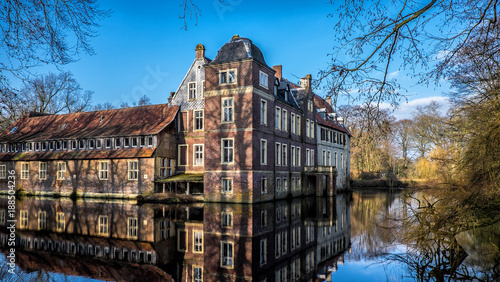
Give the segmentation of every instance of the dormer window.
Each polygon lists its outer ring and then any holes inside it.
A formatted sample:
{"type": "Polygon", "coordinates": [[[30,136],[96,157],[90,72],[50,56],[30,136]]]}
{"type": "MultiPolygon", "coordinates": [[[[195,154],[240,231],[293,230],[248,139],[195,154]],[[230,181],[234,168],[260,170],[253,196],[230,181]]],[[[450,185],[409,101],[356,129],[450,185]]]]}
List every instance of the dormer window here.
{"type": "Polygon", "coordinates": [[[95,145],[95,140],[89,140],[89,149],[93,149],[95,145]]]}
{"type": "Polygon", "coordinates": [[[259,85],[267,89],[268,87],[268,75],[265,73],[261,71],[259,71],[260,75],[259,85]]]}
{"type": "Polygon", "coordinates": [[[140,146],[143,147],[145,146],[145,137],[141,137],[140,140],[140,146]]]}
{"type": "Polygon", "coordinates": [[[107,138],[109,139],[105,139],[105,146],[106,148],[110,148],[111,146],[111,139],[107,138]]]}
{"type": "Polygon", "coordinates": [[[232,84],[236,83],[236,70],[234,69],[230,69],[232,70],[225,70],[220,72],[220,77],[219,84],[221,85],[228,84],[232,84]]]}
{"type": "Polygon", "coordinates": [[[78,140],[78,145],[79,149],[84,149],[84,140],[78,140]]]}
{"type": "Polygon", "coordinates": [[[288,97],[290,92],[290,86],[287,84],[285,91],[285,100],[288,101],[288,97]]]}

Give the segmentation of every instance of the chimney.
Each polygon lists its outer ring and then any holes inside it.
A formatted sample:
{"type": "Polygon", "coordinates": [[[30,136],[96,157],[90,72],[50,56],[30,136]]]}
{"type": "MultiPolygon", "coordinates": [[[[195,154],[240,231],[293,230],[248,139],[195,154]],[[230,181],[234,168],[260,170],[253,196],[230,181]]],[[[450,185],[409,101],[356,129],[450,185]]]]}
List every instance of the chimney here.
{"type": "Polygon", "coordinates": [[[205,56],[205,48],[203,44],[198,44],[195,49],[196,53],[196,59],[203,59],[205,56]]]}
{"type": "Polygon", "coordinates": [[[282,76],[282,65],[275,65],[274,67],[273,65],[273,70],[277,71],[276,72],[275,75],[281,82],[282,76]]]}
{"type": "Polygon", "coordinates": [[[326,102],[331,106],[332,105],[332,101],[331,96],[327,96],[326,98],[326,102]]]}
{"type": "Polygon", "coordinates": [[[301,87],[306,89],[307,92],[309,88],[310,90],[311,82],[311,75],[309,74],[307,74],[305,78],[301,78],[300,81],[300,85],[301,87]]]}

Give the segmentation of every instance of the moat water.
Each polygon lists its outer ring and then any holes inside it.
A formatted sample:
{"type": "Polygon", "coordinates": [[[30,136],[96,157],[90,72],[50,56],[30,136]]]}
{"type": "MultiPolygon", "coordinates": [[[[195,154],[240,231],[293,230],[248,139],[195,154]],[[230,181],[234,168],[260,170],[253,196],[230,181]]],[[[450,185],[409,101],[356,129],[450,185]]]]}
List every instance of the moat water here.
{"type": "Polygon", "coordinates": [[[426,234],[426,223],[416,219],[421,217],[411,213],[419,210],[417,202],[433,198],[419,191],[411,194],[400,192],[356,192],[325,198],[312,197],[272,202],[254,205],[204,203],[180,205],[148,204],[138,205],[134,202],[116,201],[26,198],[15,202],[15,246],[12,245],[8,201],[5,196],[0,198],[0,281],[280,281],[412,281],[475,280],[498,281],[500,277],[500,229],[498,225],[460,233],[449,238],[444,234],[426,234]]]}

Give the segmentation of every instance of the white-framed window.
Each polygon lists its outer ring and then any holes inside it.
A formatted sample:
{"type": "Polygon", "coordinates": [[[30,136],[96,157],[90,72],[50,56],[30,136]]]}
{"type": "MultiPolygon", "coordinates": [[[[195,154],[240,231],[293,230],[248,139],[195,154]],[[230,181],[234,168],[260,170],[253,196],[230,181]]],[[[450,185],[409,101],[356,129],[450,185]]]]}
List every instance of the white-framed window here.
{"type": "Polygon", "coordinates": [[[128,161],[128,179],[131,180],[138,180],[139,176],[138,160],[131,160],[133,161],[128,161]]]}
{"type": "Polygon", "coordinates": [[[29,175],[29,164],[26,162],[22,162],[21,165],[21,177],[19,178],[24,179],[28,179],[29,175]]]}
{"type": "Polygon", "coordinates": [[[261,165],[266,165],[267,163],[267,140],[263,139],[261,139],[260,154],[260,161],[261,165]]]}
{"type": "Polygon", "coordinates": [[[108,139],[105,139],[105,147],[107,148],[111,148],[111,144],[112,142],[110,138],[106,138],[108,139]]]}
{"type": "Polygon", "coordinates": [[[46,223],[47,218],[46,216],[46,212],[44,211],[40,211],[38,214],[38,230],[45,230],[47,226],[46,223]]]}
{"type": "Polygon", "coordinates": [[[57,162],[57,180],[63,180],[65,179],[66,169],[66,163],[62,162],[57,162]]]}
{"type": "Polygon", "coordinates": [[[173,159],[169,159],[168,162],[167,172],[167,176],[172,176],[174,174],[175,168],[175,160],[173,159]]]}
{"type": "Polygon", "coordinates": [[[291,133],[294,134],[296,133],[296,129],[295,126],[296,122],[296,118],[294,113],[291,113],[291,117],[290,119],[291,125],[290,129],[291,127],[291,133]]]}
{"type": "Polygon", "coordinates": [[[267,262],[267,239],[265,238],[260,240],[260,264],[261,266],[266,264],[267,262]]]}
{"type": "Polygon", "coordinates": [[[261,213],[261,227],[266,227],[267,225],[267,210],[262,210],[261,213]]]}
{"type": "Polygon", "coordinates": [[[310,149],[306,149],[306,166],[310,166],[311,165],[310,160],[311,160],[310,153],[310,149]]]}
{"type": "Polygon", "coordinates": [[[99,161],[98,165],[99,167],[99,179],[102,180],[108,180],[109,178],[109,161],[99,161]]]}
{"type": "Polygon", "coordinates": [[[204,164],[204,145],[202,144],[196,144],[193,146],[194,154],[193,152],[194,160],[193,159],[195,167],[196,166],[199,166],[204,164]]]}
{"type": "Polygon", "coordinates": [[[296,147],[296,165],[300,167],[301,165],[301,149],[300,147],[296,147]]]}
{"type": "Polygon", "coordinates": [[[298,115],[296,115],[296,125],[295,123],[296,128],[295,133],[300,136],[301,135],[300,126],[301,126],[300,121],[300,116],[298,115]]]}
{"type": "Polygon", "coordinates": [[[63,232],[65,229],[65,214],[62,212],[57,212],[56,215],[56,228],[57,232],[63,232]]]}
{"type": "Polygon", "coordinates": [[[315,150],[311,149],[311,158],[310,165],[313,166],[315,165],[315,156],[314,151],[315,150]]]}
{"type": "Polygon", "coordinates": [[[108,223],[108,217],[104,215],[99,215],[98,220],[98,234],[101,235],[107,235],[109,234],[108,223]]]}
{"type": "Polygon", "coordinates": [[[167,164],[167,160],[168,162],[167,158],[161,158],[160,161],[160,176],[162,177],[166,177],[167,175],[167,168],[166,170],[167,164]]]}
{"type": "Polygon", "coordinates": [[[288,190],[288,180],[285,176],[283,179],[283,189],[286,193],[288,190]]]}
{"type": "Polygon", "coordinates": [[[281,192],[282,190],[282,185],[281,178],[276,178],[276,192],[281,192]]]}
{"type": "Polygon", "coordinates": [[[137,238],[138,234],[137,230],[138,228],[138,222],[137,218],[133,218],[129,217],[127,221],[127,237],[132,238],[137,238]]]}
{"type": "Polygon", "coordinates": [[[202,90],[202,96],[201,94],[203,100],[205,97],[205,90],[206,86],[205,81],[204,79],[202,82],[202,87],[201,92],[202,90]]]}
{"type": "Polygon", "coordinates": [[[283,166],[287,166],[288,164],[288,155],[287,144],[282,144],[282,164],[283,166]]]}
{"type": "Polygon", "coordinates": [[[129,146],[130,148],[130,138],[125,138],[123,139],[124,147],[128,148],[129,146]]]}
{"type": "Polygon", "coordinates": [[[190,100],[195,100],[196,98],[196,82],[190,82],[189,84],[188,82],[189,99],[190,100]]]}
{"type": "Polygon", "coordinates": [[[337,152],[335,152],[334,159],[334,163],[335,167],[338,167],[338,156],[337,152]]]}
{"type": "Polygon", "coordinates": [[[222,98],[222,121],[223,123],[227,123],[234,122],[234,98],[232,97],[228,98],[222,98]]]}
{"type": "Polygon", "coordinates": [[[221,213],[221,227],[224,228],[231,228],[232,226],[232,224],[233,214],[230,212],[225,211],[221,213]]]}
{"type": "Polygon", "coordinates": [[[306,137],[310,137],[310,120],[308,119],[306,119],[306,137]]]}
{"type": "Polygon", "coordinates": [[[276,233],[275,236],[275,257],[277,258],[281,256],[282,240],[282,234],[280,233],[276,233]]]}
{"type": "Polygon", "coordinates": [[[282,114],[282,130],[286,132],[288,132],[288,117],[287,110],[283,109],[282,114]]]}
{"type": "Polygon", "coordinates": [[[197,230],[193,231],[193,252],[196,253],[202,253],[203,251],[203,232],[201,231],[195,231],[197,230]]]}
{"type": "Polygon", "coordinates": [[[327,165],[330,166],[332,165],[331,156],[331,151],[328,151],[327,154],[327,165]]]}
{"type": "Polygon", "coordinates": [[[267,89],[268,89],[268,75],[265,73],[261,71],[259,71],[259,85],[267,89]]]}
{"type": "MultiPolygon", "coordinates": [[[[101,139],[97,139],[96,142],[96,148],[101,148],[102,146],[102,140],[101,139]]],[[[58,143],[58,147],[60,143],[58,141],[57,145],[58,143]]]]}
{"type": "Polygon", "coordinates": [[[281,130],[281,109],[280,107],[276,107],[275,122],[275,127],[276,129],[281,130]]]}
{"type": "Polygon", "coordinates": [[[203,280],[203,268],[198,266],[193,266],[193,282],[202,282],[203,280]]]}
{"type": "Polygon", "coordinates": [[[322,165],[325,166],[327,165],[327,154],[326,150],[322,150],[322,165]]]}
{"type": "Polygon", "coordinates": [[[221,162],[224,164],[230,164],[234,162],[234,139],[230,138],[224,138],[222,139],[221,140],[221,153],[222,151],[221,158],[221,162]]]}
{"type": "Polygon", "coordinates": [[[261,124],[266,125],[267,125],[267,101],[265,100],[261,100],[260,105],[260,120],[261,124]]]}
{"type": "Polygon", "coordinates": [[[146,144],[146,139],[143,135],[141,138],[140,136],[140,147],[144,147],[146,144]]]}
{"type": "Polygon", "coordinates": [[[221,267],[228,268],[233,268],[234,248],[234,244],[233,242],[221,241],[221,267]]]}
{"type": "Polygon", "coordinates": [[[262,178],[261,181],[261,192],[262,194],[266,194],[267,192],[267,178],[262,178]]]}
{"type": "Polygon", "coordinates": [[[6,179],[7,176],[6,171],[6,165],[0,165],[0,179],[6,179]]]}
{"type": "Polygon", "coordinates": [[[237,75],[236,69],[228,69],[230,70],[226,70],[220,71],[219,80],[219,84],[221,85],[228,84],[232,84],[237,83],[236,75],[237,75]]]}
{"type": "Polygon", "coordinates": [[[311,120],[310,123],[310,138],[315,138],[315,125],[314,121],[311,120]]]}
{"type": "Polygon", "coordinates": [[[196,131],[203,130],[204,128],[204,111],[202,110],[195,110],[194,113],[194,130],[196,131]]]}
{"type": "Polygon", "coordinates": [[[222,178],[221,187],[222,185],[222,192],[225,193],[232,193],[233,191],[233,179],[231,178],[222,178]]]}
{"type": "Polygon", "coordinates": [[[47,178],[47,163],[45,162],[40,162],[39,165],[39,179],[42,180],[46,180],[47,178]]]}
{"type": "Polygon", "coordinates": [[[275,165],[277,166],[281,166],[281,144],[277,142],[276,141],[275,148],[275,165]]]}
{"type": "Polygon", "coordinates": [[[296,159],[295,146],[292,145],[291,148],[290,156],[291,160],[291,164],[292,168],[294,166],[296,166],[296,159]]]}
{"type": "Polygon", "coordinates": [[[153,146],[153,141],[154,141],[152,136],[148,137],[148,146],[151,147],[153,146]]]}
{"type": "Polygon", "coordinates": [[[26,210],[21,210],[20,213],[20,228],[23,229],[27,228],[28,226],[28,211],[26,210]]]}

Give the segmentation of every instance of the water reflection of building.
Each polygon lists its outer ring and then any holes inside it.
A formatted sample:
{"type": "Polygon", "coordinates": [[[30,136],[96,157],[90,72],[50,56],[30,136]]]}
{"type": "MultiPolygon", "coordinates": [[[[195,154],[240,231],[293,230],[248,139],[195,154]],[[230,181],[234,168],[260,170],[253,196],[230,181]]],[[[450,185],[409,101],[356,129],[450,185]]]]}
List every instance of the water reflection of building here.
{"type": "MultiPolygon", "coordinates": [[[[27,199],[16,203],[16,253],[18,266],[28,272],[35,270],[41,270],[106,280],[133,280],[133,277],[148,277],[152,279],[164,279],[168,278],[167,274],[151,265],[156,263],[157,257],[153,242],[154,238],[153,213],[151,209],[124,202],[111,203],[107,202],[74,202],[66,200],[49,200],[27,199]]],[[[9,233],[6,229],[6,221],[2,220],[0,224],[0,238],[2,249],[6,250],[9,233]]],[[[0,213],[5,213],[7,206],[7,200],[3,197],[0,201],[0,213]]]]}
{"type": "MultiPolygon", "coordinates": [[[[316,281],[335,269],[337,263],[343,259],[342,253],[350,246],[350,194],[340,194],[335,197],[325,198],[312,197],[250,205],[236,204],[204,203],[184,205],[137,205],[121,202],[98,202],[28,199],[16,204],[16,217],[18,224],[17,243],[18,265],[26,272],[37,270],[108,280],[167,279],[169,274],[177,281],[316,281]]],[[[1,249],[5,251],[7,247],[8,232],[5,228],[7,223],[3,220],[0,224],[1,249]]],[[[4,197],[0,202],[0,212],[6,213],[7,202],[4,197]]]]}
{"type": "Polygon", "coordinates": [[[173,276],[176,281],[237,281],[241,280],[264,281],[315,281],[335,269],[338,261],[343,261],[343,252],[350,246],[350,195],[341,194],[334,198],[309,198],[272,202],[254,205],[224,204],[207,203],[199,206],[163,206],[155,210],[155,248],[158,255],[158,264],[163,264],[165,270],[173,276]]]}

